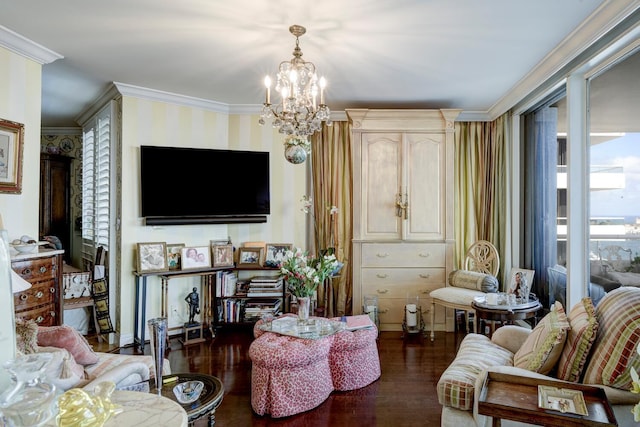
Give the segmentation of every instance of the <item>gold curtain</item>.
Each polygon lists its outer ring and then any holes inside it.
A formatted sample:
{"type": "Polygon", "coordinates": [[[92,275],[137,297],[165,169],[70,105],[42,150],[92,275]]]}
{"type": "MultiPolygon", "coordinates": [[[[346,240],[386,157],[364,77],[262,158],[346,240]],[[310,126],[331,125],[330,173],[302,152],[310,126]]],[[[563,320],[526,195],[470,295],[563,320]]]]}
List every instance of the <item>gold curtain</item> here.
{"type": "Polygon", "coordinates": [[[455,122],[455,159],[454,174],[456,178],[455,187],[455,222],[454,229],[456,245],[455,250],[455,268],[461,268],[466,251],[476,240],[487,240],[494,244],[498,250],[501,260],[500,276],[504,277],[504,264],[508,213],[507,208],[508,193],[507,188],[507,165],[508,113],[491,122],[455,122]]]}
{"type": "MultiPolygon", "coordinates": [[[[325,315],[329,317],[352,314],[352,282],[351,278],[352,234],[352,181],[351,135],[349,123],[340,121],[330,126],[323,125],[322,131],[314,134],[311,139],[312,152],[311,156],[312,192],[315,222],[315,231],[316,253],[323,249],[334,248],[337,259],[345,264],[337,277],[332,279],[327,293],[325,315]],[[335,205],[338,209],[338,214],[331,216],[328,209],[335,205]]],[[[326,296],[320,291],[317,305],[322,306],[326,296]]]]}

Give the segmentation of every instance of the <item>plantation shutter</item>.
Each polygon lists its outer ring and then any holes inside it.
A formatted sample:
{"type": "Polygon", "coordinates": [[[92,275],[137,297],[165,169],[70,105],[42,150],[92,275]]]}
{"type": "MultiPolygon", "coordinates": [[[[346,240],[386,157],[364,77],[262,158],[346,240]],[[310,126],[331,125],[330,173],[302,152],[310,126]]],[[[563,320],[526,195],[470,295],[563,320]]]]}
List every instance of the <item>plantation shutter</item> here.
{"type": "Polygon", "coordinates": [[[111,104],[98,113],[95,117],[88,121],[83,130],[83,160],[82,213],[83,260],[90,265],[94,262],[97,246],[103,246],[108,252],[110,241],[110,186],[111,146],[112,139],[111,130],[112,109],[111,104]]]}

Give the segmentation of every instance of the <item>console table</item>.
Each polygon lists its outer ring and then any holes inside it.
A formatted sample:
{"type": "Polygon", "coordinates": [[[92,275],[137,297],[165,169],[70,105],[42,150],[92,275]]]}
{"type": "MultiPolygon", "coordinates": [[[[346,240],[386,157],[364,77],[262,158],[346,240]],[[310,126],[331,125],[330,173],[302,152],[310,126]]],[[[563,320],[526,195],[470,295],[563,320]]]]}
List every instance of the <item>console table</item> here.
{"type": "Polygon", "coordinates": [[[134,272],[136,280],[134,315],[134,345],[139,347],[141,351],[144,351],[145,342],[146,318],[147,278],[151,276],[160,277],[162,286],[161,299],[161,317],[168,317],[168,303],[167,299],[169,279],[177,277],[201,276],[203,291],[202,301],[203,305],[202,314],[202,324],[210,326],[212,315],[212,306],[214,283],[214,277],[217,271],[224,268],[206,268],[202,269],[144,273],[134,272]]]}

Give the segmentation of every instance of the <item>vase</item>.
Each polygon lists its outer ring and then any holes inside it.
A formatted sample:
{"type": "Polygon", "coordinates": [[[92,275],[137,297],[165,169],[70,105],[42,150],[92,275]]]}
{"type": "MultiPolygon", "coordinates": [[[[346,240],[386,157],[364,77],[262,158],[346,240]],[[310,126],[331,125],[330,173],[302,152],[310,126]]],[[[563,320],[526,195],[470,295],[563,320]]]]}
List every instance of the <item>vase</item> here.
{"type": "Polygon", "coordinates": [[[166,351],[167,335],[167,318],[155,318],[148,321],[151,353],[154,364],[155,371],[156,389],[157,394],[161,396],[162,384],[162,376],[164,357],[166,351]]]}
{"type": "Polygon", "coordinates": [[[310,297],[297,297],[298,309],[298,324],[305,325],[309,322],[310,301],[310,297]]]}
{"type": "Polygon", "coordinates": [[[51,353],[35,353],[20,356],[12,360],[7,361],[3,366],[9,372],[13,382],[12,387],[8,388],[0,397],[0,411],[10,427],[40,426],[53,417],[56,407],[54,399],[56,389],[54,385],[47,382],[45,370],[52,358],[51,353]]]}

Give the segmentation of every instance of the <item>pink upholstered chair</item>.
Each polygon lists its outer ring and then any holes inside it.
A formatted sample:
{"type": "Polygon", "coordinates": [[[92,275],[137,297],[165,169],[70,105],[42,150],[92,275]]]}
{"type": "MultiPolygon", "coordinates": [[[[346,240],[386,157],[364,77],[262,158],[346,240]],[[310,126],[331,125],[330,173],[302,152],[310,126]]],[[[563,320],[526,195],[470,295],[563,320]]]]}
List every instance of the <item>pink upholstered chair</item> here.
{"type": "Polygon", "coordinates": [[[254,411],[260,415],[269,414],[275,418],[284,417],[307,411],[316,407],[326,400],[334,389],[329,364],[328,355],[333,342],[333,336],[317,340],[303,339],[268,332],[264,333],[254,340],[249,349],[249,355],[252,361],[251,404],[254,411]]]}

